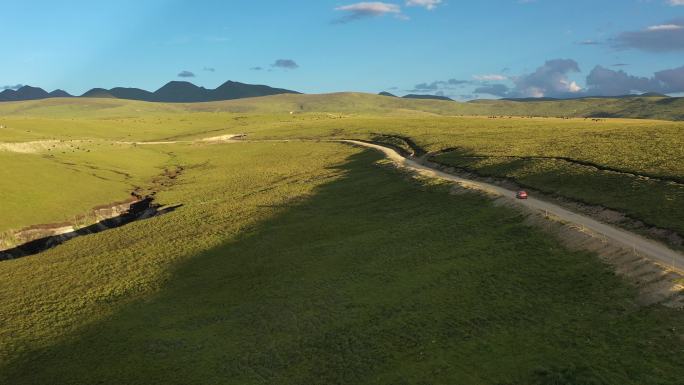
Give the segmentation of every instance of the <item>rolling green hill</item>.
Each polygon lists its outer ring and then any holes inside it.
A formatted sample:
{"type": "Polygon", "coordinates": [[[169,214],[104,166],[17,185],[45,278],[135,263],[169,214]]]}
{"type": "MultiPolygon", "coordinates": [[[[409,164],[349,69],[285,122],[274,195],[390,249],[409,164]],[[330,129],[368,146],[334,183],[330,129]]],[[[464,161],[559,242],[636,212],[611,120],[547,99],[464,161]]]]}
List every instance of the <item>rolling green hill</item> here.
{"type": "MultiPolygon", "coordinates": [[[[156,102],[191,103],[198,105],[187,106],[187,110],[215,110],[241,112],[281,112],[286,111],[307,112],[354,113],[389,113],[407,110],[445,115],[522,116],[602,118],[622,118],[672,120],[684,120],[684,99],[655,94],[646,94],[638,96],[561,99],[476,100],[468,102],[458,102],[442,97],[426,95],[410,95],[400,98],[388,93],[379,94],[345,93],[306,95],[287,90],[258,85],[252,85],[229,81],[214,90],[205,89],[186,82],[173,81],[154,92],[133,88],[93,89],[85,93],[82,97],[114,98],[156,102]]],[[[39,89],[23,87],[27,89],[42,91],[39,97],[34,95],[29,99],[53,98],[61,94],[50,95],[39,89]]],[[[8,101],[22,100],[8,96],[8,101]]],[[[9,103],[0,103],[0,111],[4,110],[3,105],[9,103]]],[[[76,105],[84,103],[73,101],[76,105]]]]}
{"type": "MultiPolygon", "coordinates": [[[[332,94],[328,95],[281,95],[210,103],[168,104],[110,99],[55,99],[0,104],[0,142],[56,140],[101,140],[132,141],[186,140],[227,133],[244,133],[254,139],[340,139],[349,138],[385,140],[387,135],[408,137],[428,152],[449,150],[437,160],[485,175],[511,179],[524,186],[585,203],[614,209],[653,226],[670,229],[684,236],[684,192],[682,186],[684,171],[681,154],[684,127],[682,123],[656,120],[537,118],[501,116],[487,117],[449,115],[449,109],[479,105],[427,100],[412,100],[364,94],[332,94]]],[[[51,152],[54,157],[66,156],[58,152],[51,152]]]]}
{"type": "Polygon", "coordinates": [[[208,110],[212,109],[239,112],[279,112],[283,111],[345,113],[398,113],[406,110],[444,115],[517,116],[609,118],[624,118],[670,120],[684,120],[684,98],[643,97],[621,98],[592,98],[565,100],[539,101],[478,100],[466,103],[440,100],[395,98],[378,95],[351,93],[317,95],[280,95],[268,97],[267,100],[251,99],[233,101],[226,103],[211,103],[187,107],[191,109],[208,110]]]}
{"type": "MultiPolygon", "coordinates": [[[[16,115],[20,114],[35,115],[38,109],[51,108],[57,114],[59,106],[86,113],[91,110],[112,109],[119,111],[129,108],[140,108],[144,110],[212,111],[244,113],[268,113],[309,112],[367,114],[383,114],[424,113],[442,115],[507,116],[567,117],[596,118],[619,118],[665,120],[684,120],[684,98],[652,96],[621,98],[588,98],[565,100],[523,101],[501,100],[478,100],[465,103],[445,100],[401,98],[359,93],[342,93],[311,95],[284,93],[270,96],[254,97],[259,91],[234,91],[247,98],[232,93],[235,87],[220,87],[215,91],[221,94],[220,98],[237,99],[221,101],[172,105],[164,104],[145,105],[126,100],[99,101],[91,102],[87,99],[61,98],[24,102],[14,102],[0,103],[0,114],[16,115]]],[[[95,90],[85,96],[108,97],[127,94],[134,95],[142,90],[116,88],[111,90],[95,90]]],[[[172,90],[170,95],[159,96],[177,102],[183,99],[174,99],[176,92],[172,90]]],[[[198,94],[196,98],[204,97],[198,94]]]]}
{"type": "Polygon", "coordinates": [[[2,263],[0,271],[0,314],[0,383],[17,384],[67,383],[72,384],[206,384],[419,383],[428,377],[437,383],[518,384],[551,384],[560,377],[567,384],[676,384],[684,373],[679,356],[684,343],[678,333],[684,325],[681,312],[659,306],[639,307],[634,291],[591,254],[568,251],[548,236],[524,224],[524,217],[474,194],[449,196],[447,186],[411,179],[381,162],[380,155],[336,143],[290,143],[166,146],[186,172],[157,197],[161,202],[185,204],[173,213],[72,241],[39,255],[2,263]]]}
{"type": "MultiPolygon", "coordinates": [[[[458,109],[495,108],[493,104],[400,99],[365,94],[285,95],[207,103],[169,104],[105,98],[61,98],[0,104],[0,198],[0,236],[30,225],[70,221],[95,206],[125,200],[132,190],[155,191],[156,203],[180,207],[171,213],[72,240],[37,255],[0,262],[0,384],[68,384],[208,384],[421,383],[427,378],[443,384],[679,384],[684,372],[680,357],[684,347],[684,312],[656,304],[644,306],[637,291],[592,253],[571,251],[550,235],[526,224],[524,215],[475,194],[451,194],[449,186],[398,172],[376,153],[327,140],[349,138],[379,141],[408,148],[407,139],[442,162],[490,176],[506,178],[567,199],[610,207],[650,224],[684,233],[684,161],[681,157],[684,123],[660,120],[474,116],[458,109]],[[196,139],[246,133],[243,143],[215,143],[196,139]]],[[[526,102],[501,101],[502,105],[537,105],[526,102]]]]}

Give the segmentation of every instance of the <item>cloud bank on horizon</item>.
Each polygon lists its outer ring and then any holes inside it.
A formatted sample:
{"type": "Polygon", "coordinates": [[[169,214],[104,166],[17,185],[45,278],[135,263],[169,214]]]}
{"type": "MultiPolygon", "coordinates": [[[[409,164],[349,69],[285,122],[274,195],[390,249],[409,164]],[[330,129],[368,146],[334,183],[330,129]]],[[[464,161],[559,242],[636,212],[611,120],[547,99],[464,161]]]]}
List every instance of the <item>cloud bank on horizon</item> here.
{"type": "Polygon", "coordinates": [[[622,70],[612,70],[599,65],[595,66],[586,78],[586,87],[581,87],[574,81],[569,79],[569,74],[581,72],[578,63],[571,59],[554,59],[547,62],[532,73],[511,78],[513,86],[498,83],[494,84],[484,84],[474,90],[474,94],[485,94],[508,98],[538,98],[542,97],[565,98],[588,96],[620,96],[635,93],[646,93],[650,92],[668,94],[684,92],[684,66],[677,68],[658,71],[650,77],[641,77],[630,75],[622,70]]]}

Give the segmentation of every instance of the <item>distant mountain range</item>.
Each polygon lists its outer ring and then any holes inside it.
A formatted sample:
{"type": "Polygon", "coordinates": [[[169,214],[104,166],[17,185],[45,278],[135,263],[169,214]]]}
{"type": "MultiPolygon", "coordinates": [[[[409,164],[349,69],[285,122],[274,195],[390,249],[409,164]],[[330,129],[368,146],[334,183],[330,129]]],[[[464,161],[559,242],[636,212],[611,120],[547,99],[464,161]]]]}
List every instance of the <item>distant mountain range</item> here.
{"type": "MultiPolygon", "coordinates": [[[[262,85],[254,85],[228,81],[215,89],[208,89],[183,81],[171,81],[154,92],[136,88],[127,88],[119,87],[110,89],[94,88],[84,93],[81,97],[112,98],[156,102],[189,103],[227,100],[283,94],[299,94],[299,92],[262,85]]],[[[34,100],[61,97],[76,97],[62,90],[48,92],[38,87],[24,86],[16,90],[8,89],[0,92],[0,102],[34,100]]]]}
{"type": "MultiPolygon", "coordinates": [[[[444,96],[424,94],[410,94],[403,96],[400,98],[411,99],[424,99],[437,100],[450,101],[454,101],[454,100],[448,97],[444,96]]],[[[399,97],[389,92],[380,92],[378,95],[382,96],[391,97],[399,97]]]]}
{"type": "MultiPolygon", "coordinates": [[[[79,96],[74,96],[60,89],[49,92],[37,87],[26,86],[16,89],[6,89],[0,92],[0,102],[35,100],[53,98],[84,97],[95,98],[112,98],[154,102],[183,103],[206,102],[228,100],[284,94],[300,94],[299,92],[262,85],[255,85],[229,81],[224,83],[216,89],[209,89],[184,81],[172,81],[153,92],[137,88],[118,87],[110,89],[94,88],[79,96]]],[[[567,100],[598,99],[624,99],[644,97],[671,98],[666,95],[655,93],[638,94],[608,97],[594,96],[585,96],[572,99],[559,99],[547,97],[541,98],[506,98],[498,100],[517,102],[547,102],[567,100]]],[[[449,101],[455,101],[445,96],[422,94],[410,94],[400,97],[388,92],[380,92],[381,96],[409,99],[423,99],[449,101]]],[[[473,100],[469,103],[478,103],[482,100],[473,100]]]]}
{"type": "Polygon", "coordinates": [[[435,100],[450,101],[454,101],[454,100],[450,98],[445,96],[435,95],[412,94],[411,94],[406,95],[402,97],[404,98],[413,99],[424,99],[435,100]]]}
{"type": "Polygon", "coordinates": [[[55,97],[70,97],[71,95],[62,90],[56,90],[49,93],[43,89],[29,86],[24,86],[16,90],[7,89],[0,92],[0,101],[34,100],[55,97]]]}

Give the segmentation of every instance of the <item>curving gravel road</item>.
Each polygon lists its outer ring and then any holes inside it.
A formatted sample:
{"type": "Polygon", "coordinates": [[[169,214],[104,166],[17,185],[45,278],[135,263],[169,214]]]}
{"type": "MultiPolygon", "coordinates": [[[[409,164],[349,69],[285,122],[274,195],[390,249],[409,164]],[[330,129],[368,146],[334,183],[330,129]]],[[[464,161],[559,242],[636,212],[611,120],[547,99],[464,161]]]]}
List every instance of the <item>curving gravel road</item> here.
{"type": "Polygon", "coordinates": [[[621,245],[626,248],[631,249],[643,256],[669,269],[673,269],[680,273],[684,274],[684,255],[662,244],[625,230],[601,222],[589,217],[574,212],[555,204],[531,197],[526,200],[515,199],[516,192],[503,187],[483,182],[466,179],[434,169],[410,158],[405,158],[392,148],[376,144],[353,140],[342,140],[342,142],[373,149],[380,151],[388,158],[403,167],[417,172],[424,176],[442,179],[455,182],[466,188],[482,191],[490,194],[507,198],[519,205],[554,216],[565,222],[571,223],[603,236],[615,243],[621,245]]]}

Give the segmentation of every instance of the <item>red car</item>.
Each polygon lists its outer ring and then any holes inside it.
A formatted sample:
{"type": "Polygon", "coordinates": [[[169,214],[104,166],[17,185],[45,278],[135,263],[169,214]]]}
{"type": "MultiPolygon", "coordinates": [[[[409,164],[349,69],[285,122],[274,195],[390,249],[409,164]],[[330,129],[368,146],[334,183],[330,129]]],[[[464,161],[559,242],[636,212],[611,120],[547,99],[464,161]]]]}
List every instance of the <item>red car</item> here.
{"type": "Polygon", "coordinates": [[[523,190],[516,192],[516,198],[519,199],[527,199],[528,197],[528,193],[525,191],[521,191],[523,190]]]}

